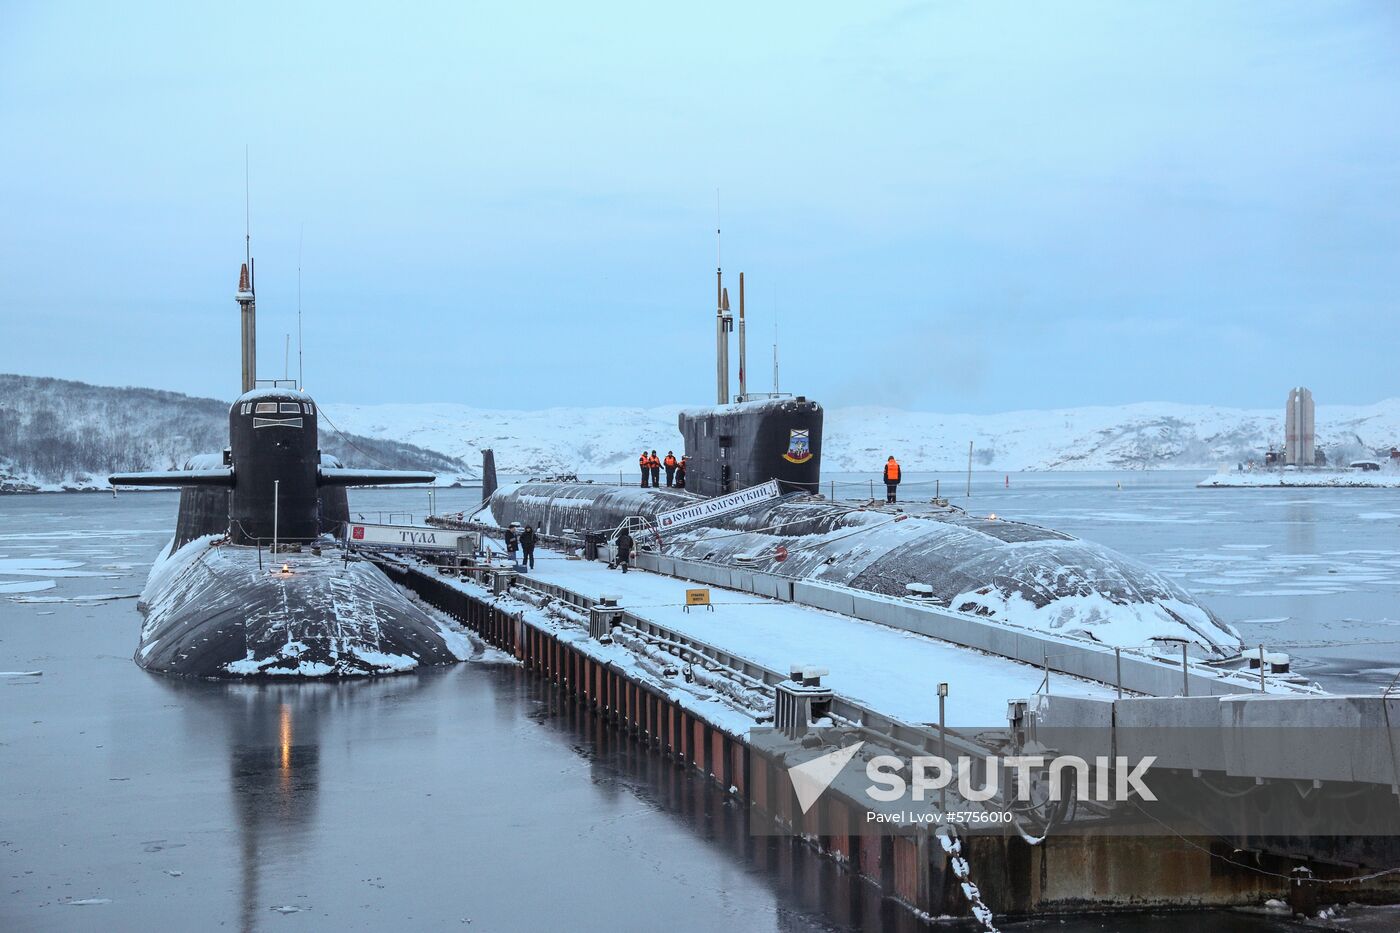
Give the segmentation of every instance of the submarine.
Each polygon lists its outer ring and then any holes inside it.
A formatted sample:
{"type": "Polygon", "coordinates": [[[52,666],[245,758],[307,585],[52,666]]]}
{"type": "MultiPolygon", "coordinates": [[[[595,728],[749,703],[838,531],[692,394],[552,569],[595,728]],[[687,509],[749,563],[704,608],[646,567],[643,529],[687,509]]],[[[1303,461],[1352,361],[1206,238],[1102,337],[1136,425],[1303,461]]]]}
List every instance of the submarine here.
{"type": "Polygon", "coordinates": [[[207,678],[339,677],[393,673],[463,660],[469,652],[462,636],[440,625],[406,597],[377,567],[344,551],[337,541],[349,519],[347,489],[353,486],[422,483],[434,481],[432,473],[347,469],[320,452],[316,401],[291,385],[257,386],[255,340],[256,312],[251,259],[242,265],[237,295],[242,321],[242,392],[229,409],[229,444],[221,454],[193,456],[179,470],[114,474],[108,478],[113,487],[181,487],[175,534],[155,560],[137,605],[144,618],[134,662],[157,673],[207,678]]]}
{"type": "Polygon", "coordinates": [[[515,522],[567,540],[584,531],[610,539],[626,524],[638,546],[671,557],[761,571],[792,580],[826,584],[920,602],[1007,626],[1081,637],[1109,647],[1179,653],[1183,644],[1196,659],[1224,665],[1241,660],[1241,635],[1172,580],[1113,550],[1042,526],[990,516],[975,516],[941,498],[922,503],[834,501],[820,495],[823,408],[809,397],[774,393],[750,394],[745,383],[744,310],[740,277],[739,396],[729,397],[727,332],[733,331],[727,296],[720,283],[717,316],[717,405],[681,411],[677,424],[689,462],[684,490],[567,482],[530,482],[496,487],[494,476],[484,483],[484,502],[469,518],[479,525],[506,527],[515,522]]]}

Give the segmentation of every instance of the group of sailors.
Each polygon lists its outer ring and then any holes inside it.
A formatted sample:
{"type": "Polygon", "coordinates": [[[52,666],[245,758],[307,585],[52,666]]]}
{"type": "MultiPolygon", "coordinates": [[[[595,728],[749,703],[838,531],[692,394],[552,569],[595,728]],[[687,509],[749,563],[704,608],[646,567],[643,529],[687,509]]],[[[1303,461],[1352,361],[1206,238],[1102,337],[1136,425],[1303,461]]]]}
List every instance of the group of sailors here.
{"type": "MultiPolygon", "coordinates": [[[[656,449],[649,452],[643,451],[639,458],[642,488],[661,487],[660,473],[665,470],[665,486],[669,488],[684,488],[688,456],[677,457],[669,450],[664,458],[659,458],[656,449]]],[[[522,525],[516,521],[506,529],[504,537],[505,548],[513,564],[525,571],[535,567],[535,550],[540,531],[538,526],[522,525]]],[[[615,540],[616,557],[608,568],[620,568],[625,574],[628,570],[634,542],[625,524],[615,540]]],[[[887,460],[881,474],[887,490],[887,502],[896,503],[896,490],[902,478],[902,470],[892,454],[887,460]]]]}
{"type": "MultiPolygon", "coordinates": [[[[643,450],[639,457],[640,483],[641,488],[661,488],[661,470],[665,471],[665,487],[685,489],[686,473],[689,456],[676,457],[669,449],[664,458],[659,458],[656,449],[649,452],[643,450]]],[[[890,454],[882,471],[882,480],[886,486],[887,496],[887,503],[895,503],[897,499],[897,489],[902,479],[902,470],[895,457],[890,454]]]]}
{"type": "Polygon", "coordinates": [[[685,488],[686,471],[688,456],[677,457],[669,450],[664,458],[659,458],[656,449],[649,452],[643,450],[639,458],[639,465],[641,476],[641,488],[661,488],[660,475],[663,468],[665,472],[665,486],[669,488],[685,488]]]}
{"type": "MultiPolygon", "coordinates": [[[[643,451],[639,459],[642,488],[660,487],[660,471],[665,470],[666,487],[684,489],[687,457],[676,458],[672,451],[668,451],[664,459],[658,458],[656,450],[649,452],[643,451]]],[[[535,563],[535,549],[540,528],[512,523],[505,533],[505,547],[512,562],[524,570],[534,569],[535,563]]],[[[623,573],[627,573],[633,553],[634,542],[625,523],[615,539],[615,556],[608,569],[620,568],[623,573]]],[[[896,492],[902,478],[902,469],[892,454],[887,460],[881,474],[887,490],[887,502],[896,503],[896,492]]]]}

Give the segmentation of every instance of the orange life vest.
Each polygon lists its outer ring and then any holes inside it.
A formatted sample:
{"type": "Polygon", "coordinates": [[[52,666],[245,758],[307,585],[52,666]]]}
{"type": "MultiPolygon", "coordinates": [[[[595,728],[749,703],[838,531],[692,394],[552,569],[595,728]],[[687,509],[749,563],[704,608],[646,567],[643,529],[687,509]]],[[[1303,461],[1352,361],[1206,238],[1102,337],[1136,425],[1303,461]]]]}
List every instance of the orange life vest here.
{"type": "Polygon", "coordinates": [[[900,480],[901,476],[900,468],[897,462],[892,458],[887,461],[885,468],[885,480],[891,482],[896,482],[900,480]]]}
{"type": "Polygon", "coordinates": [[[646,469],[650,467],[649,459],[648,455],[644,453],[639,458],[639,465],[642,469],[646,469]]]}
{"type": "Polygon", "coordinates": [[[664,461],[664,465],[668,468],[674,469],[677,465],[677,461],[674,455],[668,454],[664,461]]]}
{"type": "Polygon", "coordinates": [[[660,460],[657,456],[653,455],[648,457],[647,463],[649,467],[655,469],[660,467],[660,460]]]}

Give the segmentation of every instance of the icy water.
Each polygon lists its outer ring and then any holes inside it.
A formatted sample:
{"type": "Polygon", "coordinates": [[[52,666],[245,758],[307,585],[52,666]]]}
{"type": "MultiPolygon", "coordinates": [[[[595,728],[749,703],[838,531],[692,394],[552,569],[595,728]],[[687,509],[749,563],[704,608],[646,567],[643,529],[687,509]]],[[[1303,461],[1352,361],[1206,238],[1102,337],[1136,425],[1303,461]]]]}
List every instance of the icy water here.
{"type": "Polygon", "coordinates": [[[1400,489],[1195,489],[1201,473],[1165,473],[1012,475],[974,476],[973,497],[951,500],[972,510],[1035,522],[1114,548],[1173,578],[1241,632],[1247,645],[1263,644],[1292,654],[1296,669],[1333,691],[1374,693],[1390,684],[1400,666],[1400,489]]]}
{"type": "MultiPolygon", "coordinates": [[[[969,496],[966,474],[907,474],[899,493],[901,501],[926,501],[937,493],[966,510],[1036,523],[1111,547],[1176,580],[1225,620],[1237,626],[1248,646],[1263,644],[1294,656],[1297,669],[1332,690],[1374,693],[1388,685],[1400,667],[1400,489],[1197,489],[1194,485],[1209,474],[1199,471],[1010,474],[974,472],[969,496]]],[[[844,498],[885,497],[882,484],[866,474],[834,474],[824,479],[822,493],[844,498]]]]}
{"type": "MultiPolygon", "coordinates": [[[[0,930],[296,929],[645,930],[913,930],[922,926],[831,865],[784,840],[750,840],[737,809],[717,790],[615,736],[507,663],[484,658],[439,672],[333,685],[236,686],[176,681],[147,674],[131,663],[139,622],[134,597],[174,523],[175,493],[0,497],[0,846],[0,930]]],[[[1289,638],[1314,677],[1358,689],[1388,680],[1400,652],[1392,642],[1400,491],[1193,490],[1194,474],[1012,476],[1010,487],[979,473],[969,507],[1035,520],[1114,546],[1176,574],[1220,613],[1272,644],[1289,638]]],[[[1100,918],[1005,928],[1135,931],[1292,929],[1290,922],[1220,912],[1100,918]]],[[[359,512],[426,511],[426,492],[352,492],[352,506],[359,512]]],[[[439,511],[469,507],[473,492],[441,491],[439,511]]],[[[1375,913],[1355,918],[1350,929],[1393,929],[1375,913]]]]}

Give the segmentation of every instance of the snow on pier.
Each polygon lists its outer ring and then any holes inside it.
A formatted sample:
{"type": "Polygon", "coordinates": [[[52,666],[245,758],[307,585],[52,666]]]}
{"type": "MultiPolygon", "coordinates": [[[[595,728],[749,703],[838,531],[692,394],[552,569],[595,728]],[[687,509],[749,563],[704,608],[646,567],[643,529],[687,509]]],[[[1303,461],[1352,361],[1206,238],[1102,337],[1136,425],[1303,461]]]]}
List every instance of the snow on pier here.
{"type": "MultiPolygon", "coordinates": [[[[555,552],[537,551],[537,567],[525,576],[588,596],[617,595],[621,606],[630,613],[763,666],[785,672],[792,664],[820,665],[831,671],[823,681],[839,694],[898,719],[912,723],[937,721],[937,684],[948,682],[947,723],[953,727],[991,727],[1005,724],[1007,699],[1029,697],[1041,689],[1045,672],[1033,666],[815,608],[730,590],[712,590],[715,611],[684,609],[685,591],[698,585],[688,581],[637,570],[624,574],[601,563],[568,559],[555,552]]],[[[1057,695],[1111,700],[1116,693],[1114,687],[1051,673],[1050,691],[1057,695]]]]}

